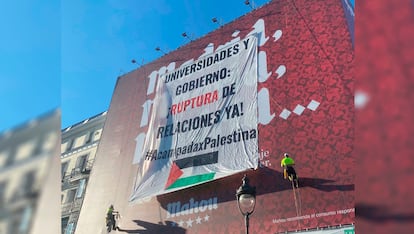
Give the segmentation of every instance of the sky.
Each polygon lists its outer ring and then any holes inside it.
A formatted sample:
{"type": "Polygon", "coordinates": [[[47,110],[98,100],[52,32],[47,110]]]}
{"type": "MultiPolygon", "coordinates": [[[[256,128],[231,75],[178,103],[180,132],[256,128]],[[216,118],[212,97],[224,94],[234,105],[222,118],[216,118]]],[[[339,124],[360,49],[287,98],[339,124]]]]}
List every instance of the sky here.
{"type": "MultiPolygon", "coordinates": [[[[13,128],[57,108],[61,108],[62,118],[62,129],[107,110],[109,106],[117,77],[133,70],[141,65],[155,60],[164,54],[154,48],[159,47],[166,52],[172,51],[189,42],[190,40],[181,36],[184,31],[193,39],[199,38],[218,28],[219,24],[213,23],[211,19],[215,17],[223,24],[228,23],[252,10],[251,6],[245,5],[245,0],[154,0],[150,1],[128,0],[75,0],[67,1],[45,0],[22,0],[8,1],[2,0],[0,11],[0,86],[1,112],[0,117],[0,132],[13,128]],[[139,64],[130,63],[134,58],[139,64]]],[[[260,7],[270,0],[249,1],[255,7],[260,7]]]]}
{"type": "MultiPolygon", "coordinates": [[[[167,52],[171,51],[189,42],[188,38],[183,37],[181,33],[185,32],[193,39],[200,37],[220,27],[211,21],[212,17],[220,18],[223,23],[227,23],[253,10],[241,0],[155,0],[149,1],[127,0],[122,1],[118,0],[72,0],[62,2],[62,128],[69,126],[108,109],[117,77],[133,70],[143,63],[148,63],[163,55],[161,51],[155,51],[156,46],[167,52]],[[136,60],[138,64],[131,63],[132,58],[136,60]]],[[[258,6],[269,1],[260,1],[256,0],[253,5],[258,6]]]]}
{"type": "Polygon", "coordinates": [[[11,1],[1,0],[0,5],[0,106],[0,133],[4,131],[12,129],[38,116],[51,111],[59,107],[60,103],[60,86],[61,82],[60,77],[60,34],[59,11],[60,7],[58,1],[42,0],[15,0],[11,1]]]}

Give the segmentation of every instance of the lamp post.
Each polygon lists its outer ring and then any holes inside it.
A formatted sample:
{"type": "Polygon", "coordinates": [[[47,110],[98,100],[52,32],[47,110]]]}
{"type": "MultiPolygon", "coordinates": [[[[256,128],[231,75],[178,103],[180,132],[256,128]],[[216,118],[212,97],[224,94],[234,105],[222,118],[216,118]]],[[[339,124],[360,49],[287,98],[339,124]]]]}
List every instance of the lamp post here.
{"type": "Polygon", "coordinates": [[[220,27],[222,27],[222,22],[221,21],[223,20],[219,19],[215,18],[217,17],[213,17],[212,20],[213,23],[215,23],[219,24],[220,27]]]}
{"type": "Polygon", "coordinates": [[[242,213],[245,218],[246,234],[249,234],[249,217],[253,212],[255,208],[256,198],[256,188],[249,185],[249,180],[245,174],[242,180],[242,184],[238,189],[236,192],[237,203],[241,213],[242,213]]]}
{"type": "MultiPolygon", "coordinates": [[[[131,62],[133,64],[138,64],[138,62],[134,59],[132,59],[131,62]]],[[[144,63],[144,59],[142,59],[142,62],[138,65],[142,66],[144,63]]]]}
{"type": "Polygon", "coordinates": [[[245,2],[245,6],[246,5],[250,6],[251,9],[255,9],[255,5],[253,0],[252,1],[251,3],[249,0],[245,0],[244,4],[245,2]]]}
{"type": "Polygon", "coordinates": [[[190,40],[191,42],[192,40],[191,36],[190,38],[189,36],[185,31],[184,33],[183,31],[182,36],[190,40]]]}
{"type": "Polygon", "coordinates": [[[164,55],[167,53],[160,48],[161,47],[156,47],[155,50],[158,51],[162,52],[164,55]]]}

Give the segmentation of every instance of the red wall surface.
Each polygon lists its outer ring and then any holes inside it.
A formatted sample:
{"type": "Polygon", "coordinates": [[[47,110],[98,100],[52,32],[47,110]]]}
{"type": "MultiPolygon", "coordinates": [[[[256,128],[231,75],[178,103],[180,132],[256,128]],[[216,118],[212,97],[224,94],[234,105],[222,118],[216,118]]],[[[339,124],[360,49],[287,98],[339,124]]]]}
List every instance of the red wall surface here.
{"type": "Polygon", "coordinates": [[[242,39],[252,32],[260,32],[258,89],[259,97],[259,136],[260,168],[246,172],[251,182],[257,189],[257,206],[250,219],[250,233],[274,233],[354,223],[354,173],[355,161],[352,155],[354,130],[353,79],[353,49],[341,0],[298,0],[294,1],[274,1],[150,63],[119,78],[114,91],[95,164],[92,171],[76,233],[100,233],[104,228],[104,218],[107,207],[112,203],[121,214],[119,233],[228,233],[244,233],[244,220],[238,209],[235,197],[236,190],[241,185],[242,173],[186,189],[151,198],[144,202],[131,204],[127,201],[132,192],[135,176],[139,169],[133,162],[137,135],[146,131],[146,126],[140,127],[143,116],[143,106],[145,102],[154,98],[155,93],[146,94],[151,83],[148,77],[174,62],[178,68],[183,62],[200,57],[211,42],[215,48],[238,37],[242,39]],[[296,161],[296,170],[300,179],[300,188],[294,194],[290,182],[283,179],[280,161],[284,152],[289,152],[296,161]],[[189,209],[173,217],[167,210],[179,201],[182,208],[188,202],[189,209]],[[208,205],[194,208],[195,203],[208,205]],[[298,105],[302,105],[303,112],[298,112],[298,105]],[[319,103],[311,109],[310,103],[319,103]],[[287,116],[282,114],[292,112],[287,116]]]}
{"type": "Polygon", "coordinates": [[[356,38],[357,68],[358,78],[356,82],[356,128],[355,154],[358,159],[358,169],[356,173],[365,175],[358,179],[356,184],[357,192],[356,207],[358,211],[358,217],[355,230],[359,233],[413,233],[414,227],[414,204],[412,184],[414,173],[414,149],[413,145],[414,119],[413,103],[414,97],[414,66],[413,62],[414,46],[412,42],[414,37],[414,5],[412,0],[404,0],[399,2],[363,1],[358,1],[356,8],[358,17],[355,34],[356,38]]]}

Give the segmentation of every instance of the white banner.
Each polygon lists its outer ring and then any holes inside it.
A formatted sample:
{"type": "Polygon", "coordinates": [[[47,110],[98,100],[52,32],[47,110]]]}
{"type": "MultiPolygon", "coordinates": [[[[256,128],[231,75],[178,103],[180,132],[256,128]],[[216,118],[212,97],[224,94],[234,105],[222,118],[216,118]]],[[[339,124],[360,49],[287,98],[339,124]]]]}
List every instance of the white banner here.
{"type": "Polygon", "coordinates": [[[257,93],[257,39],[254,35],[224,47],[212,54],[200,58],[192,63],[186,64],[159,78],[156,95],[143,150],[143,155],[138,164],[139,168],[133,193],[130,201],[174,191],[227,176],[251,168],[258,168],[257,93]]]}

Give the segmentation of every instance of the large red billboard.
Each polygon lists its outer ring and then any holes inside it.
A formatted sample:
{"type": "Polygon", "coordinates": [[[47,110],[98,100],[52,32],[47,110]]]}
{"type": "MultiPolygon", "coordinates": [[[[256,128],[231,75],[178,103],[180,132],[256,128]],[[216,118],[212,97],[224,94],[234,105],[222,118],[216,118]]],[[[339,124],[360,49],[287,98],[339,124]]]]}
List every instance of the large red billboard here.
{"type": "Polygon", "coordinates": [[[413,156],[414,152],[412,133],[414,129],[414,111],[411,107],[414,99],[413,85],[414,69],[412,55],[414,51],[414,47],[411,42],[414,37],[414,1],[406,0],[397,2],[379,1],[358,1],[357,12],[358,17],[355,35],[358,42],[356,46],[357,60],[357,77],[355,86],[356,128],[355,154],[358,159],[357,175],[364,174],[356,182],[357,193],[356,208],[358,212],[356,227],[358,233],[412,233],[414,229],[414,215],[412,207],[414,207],[413,190],[410,185],[414,174],[413,168],[414,164],[413,156]]]}
{"type": "Polygon", "coordinates": [[[298,1],[274,1],[152,62],[119,78],[114,91],[94,166],[75,233],[98,233],[105,228],[104,218],[107,207],[112,204],[120,211],[119,232],[133,233],[146,230],[150,233],[244,233],[244,220],[238,209],[235,194],[242,181],[243,174],[246,173],[252,185],[256,186],[257,196],[256,208],[250,219],[250,233],[273,233],[326,227],[354,223],[354,159],[352,155],[354,130],[353,67],[353,48],[343,8],[340,0],[298,1]],[[201,57],[253,36],[257,36],[257,120],[259,169],[239,173],[191,187],[137,201],[130,202],[137,180],[137,175],[144,170],[139,163],[143,146],[151,118],[156,92],[157,83],[163,75],[174,69],[191,63],[201,57]],[[299,177],[299,188],[294,190],[290,182],[284,179],[280,162],[284,152],[288,152],[296,161],[295,168],[299,177]]]}

